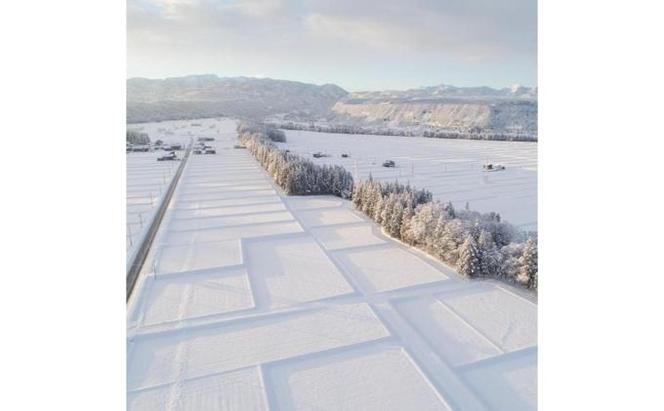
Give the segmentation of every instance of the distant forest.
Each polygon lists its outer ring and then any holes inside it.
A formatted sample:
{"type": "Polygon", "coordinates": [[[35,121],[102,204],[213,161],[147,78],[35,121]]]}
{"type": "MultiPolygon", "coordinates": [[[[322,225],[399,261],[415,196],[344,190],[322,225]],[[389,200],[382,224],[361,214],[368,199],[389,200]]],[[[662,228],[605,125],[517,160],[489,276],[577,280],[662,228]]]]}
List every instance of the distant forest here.
{"type": "Polygon", "coordinates": [[[288,130],[297,130],[329,133],[350,134],[378,135],[435,138],[480,140],[497,141],[512,141],[537,142],[537,138],[526,134],[494,132],[478,129],[464,131],[437,129],[402,128],[386,127],[373,127],[353,125],[335,124],[295,123],[290,121],[284,122],[266,121],[265,124],[270,126],[288,130]]]}
{"type": "Polygon", "coordinates": [[[150,139],[147,133],[143,132],[139,132],[135,130],[129,130],[129,128],[126,132],[126,142],[130,144],[150,144],[150,139]]]}

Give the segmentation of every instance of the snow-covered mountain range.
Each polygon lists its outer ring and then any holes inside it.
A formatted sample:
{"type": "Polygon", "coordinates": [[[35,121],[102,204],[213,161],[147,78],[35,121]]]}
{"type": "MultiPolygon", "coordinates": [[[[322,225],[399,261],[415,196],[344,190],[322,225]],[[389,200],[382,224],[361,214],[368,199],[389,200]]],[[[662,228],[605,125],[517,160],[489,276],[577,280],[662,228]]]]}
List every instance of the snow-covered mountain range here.
{"type": "Polygon", "coordinates": [[[537,100],[537,87],[532,88],[519,85],[514,85],[510,87],[500,89],[496,89],[484,86],[480,87],[458,87],[450,85],[441,84],[441,85],[432,86],[406,90],[364,91],[350,93],[345,99],[350,100],[362,99],[371,100],[383,100],[413,101],[435,99],[464,99],[477,100],[502,99],[537,100]]]}
{"type": "Polygon", "coordinates": [[[214,75],[196,75],[160,80],[136,78],[127,80],[127,122],[139,122],[222,116],[240,117],[277,122],[287,122],[309,126],[319,124],[396,130],[405,129],[413,131],[451,131],[463,133],[504,134],[523,136],[537,138],[537,87],[514,86],[500,89],[485,87],[460,87],[442,85],[399,91],[390,90],[382,91],[349,92],[333,84],[318,85],[274,79],[241,77],[221,78],[214,75]]]}

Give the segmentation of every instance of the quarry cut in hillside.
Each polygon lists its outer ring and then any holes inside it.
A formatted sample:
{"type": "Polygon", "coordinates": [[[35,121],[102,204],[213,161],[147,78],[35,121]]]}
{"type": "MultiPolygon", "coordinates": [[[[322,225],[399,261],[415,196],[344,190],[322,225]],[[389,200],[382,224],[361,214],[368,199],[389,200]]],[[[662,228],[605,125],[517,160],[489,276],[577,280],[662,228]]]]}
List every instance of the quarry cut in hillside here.
{"type": "Polygon", "coordinates": [[[500,89],[485,87],[458,87],[443,85],[399,91],[370,91],[349,93],[335,84],[316,85],[292,81],[243,77],[224,78],[213,75],[195,75],[160,80],[137,78],[127,80],[127,123],[227,116],[272,122],[278,125],[294,124],[301,129],[315,130],[322,124],[328,131],[346,127],[356,132],[377,129],[386,134],[399,134],[407,130],[408,135],[422,135],[426,133],[440,136],[439,132],[458,133],[456,138],[509,139],[537,140],[537,88],[518,86],[500,89]]]}
{"type": "Polygon", "coordinates": [[[464,88],[449,86],[438,86],[402,91],[364,92],[351,93],[343,97],[331,109],[337,116],[337,121],[344,121],[358,124],[390,127],[394,128],[419,126],[429,128],[475,132],[517,133],[537,137],[537,89],[518,86],[497,90],[486,87],[464,88]]]}

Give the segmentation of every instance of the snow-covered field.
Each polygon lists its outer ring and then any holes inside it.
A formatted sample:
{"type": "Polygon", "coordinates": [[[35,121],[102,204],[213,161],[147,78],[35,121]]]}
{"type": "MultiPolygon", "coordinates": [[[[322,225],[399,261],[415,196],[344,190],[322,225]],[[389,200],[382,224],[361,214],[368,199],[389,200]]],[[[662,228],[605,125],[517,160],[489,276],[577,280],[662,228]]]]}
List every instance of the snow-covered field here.
{"type": "Polygon", "coordinates": [[[341,164],[356,177],[367,178],[370,173],[376,179],[391,181],[398,179],[419,188],[427,188],[441,201],[451,201],[456,208],[464,208],[468,202],[470,209],[483,212],[497,211],[503,218],[525,230],[537,230],[537,143],[527,142],[503,142],[364,135],[353,135],[286,130],[287,142],[278,145],[322,164],[341,164]],[[504,165],[505,171],[485,172],[482,166],[487,162],[504,165]],[[395,168],[382,167],[384,160],[393,160],[397,164],[395,168]],[[314,159],[312,155],[317,152],[326,153],[331,157],[314,159]],[[348,158],[341,158],[342,153],[349,154],[348,158]]]}
{"type": "Polygon", "coordinates": [[[162,151],[155,152],[145,152],[127,153],[126,159],[127,163],[127,187],[126,207],[127,235],[127,253],[128,257],[137,247],[151,221],[164,193],[167,189],[179,163],[171,161],[158,162],[157,158],[165,153],[162,151]]]}
{"type": "Polygon", "coordinates": [[[529,410],[536,409],[537,367],[536,301],[531,295],[497,282],[463,280],[450,268],[383,235],[375,224],[351,208],[350,203],[331,196],[284,197],[247,150],[231,148],[235,142],[234,121],[200,120],[204,124],[216,122],[217,155],[190,157],[128,305],[127,398],[129,410],[189,409],[194,410],[326,409],[367,410],[529,410]]]}
{"type": "MultiPolygon", "coordinates": [[[[157,161],[157,158],[165,154],[163,150],[148,152],[132,152],[126,154],[126,224],[127,238],[126,245],[128,258],[135,252],[147,230],[160,203],[179,165],[179,161],[157,161]]],[[[205,129],[201,126],[191,125],[200,123],[193,121],[169,121],[153,123],[128,124],[126,128],[147,133],[153,143],[160,139],[166,144],[179,143],[185,146],[194,135],[199,136],[216,135],[216,123],[207,124],[205,129]]],[[[184,150],[176,153],[180,159],[184,154],[184,150]]]]}

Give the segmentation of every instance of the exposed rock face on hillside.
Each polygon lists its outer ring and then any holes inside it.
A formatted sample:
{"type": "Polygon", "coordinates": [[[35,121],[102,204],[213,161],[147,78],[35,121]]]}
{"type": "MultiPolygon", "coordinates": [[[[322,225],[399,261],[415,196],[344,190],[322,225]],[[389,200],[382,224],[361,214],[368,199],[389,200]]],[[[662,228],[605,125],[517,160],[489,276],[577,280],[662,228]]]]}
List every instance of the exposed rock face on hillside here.
{"type": "Polygon", "coordinates": [[[127,80],[127,122],[140,122],[226,116],[271,122],[282,127],[341,132],[365,132],[400,135],[422,135],[453,138],[514,139],[537,139],[537,88],[516,86],[502,89],[494,89],[487,87],[457,87],[444,85],[401,91],[347,92],[334,84],[318,85],[263,78],[221,78],[214,75],[197,75],[159,80],[136,78],[127,80]]]}
{"type": "Polygon", "coordinates": [[[536,137],[537,133],[537,88],[515,87],[498,90],[486,87],[460,88],[449,86],[438,86],[404,91],[364,92],[352,93],[342,98],[332,109],[338,116],[337,121],[350,121],[357,124],[381,126],[392,128],[420,126],[424,128],[455,130],[470,132],[516,133],[536,137]]]}
{"type": "Polygon", "coordinates": [[[220,116],[224,115],[261,119],[266,116],[282,113],[292,113],[304,118],[316,118],[328,114],[332,106],[348,92],[335,85],[329,84],[321,86],[290,81],[259,78],[220,78],[214,75],[197,75],[159,80],[136,78],[127,80],[127,122],[135,122],[220,116]]]}

